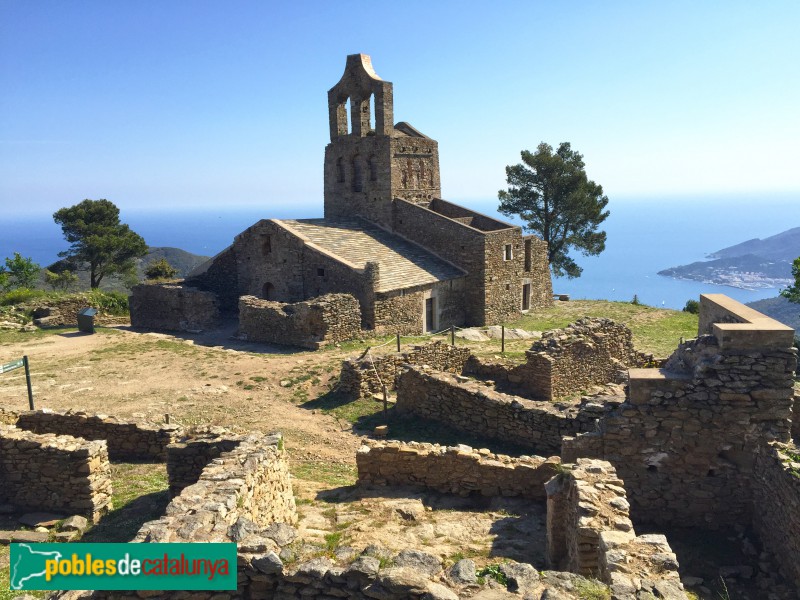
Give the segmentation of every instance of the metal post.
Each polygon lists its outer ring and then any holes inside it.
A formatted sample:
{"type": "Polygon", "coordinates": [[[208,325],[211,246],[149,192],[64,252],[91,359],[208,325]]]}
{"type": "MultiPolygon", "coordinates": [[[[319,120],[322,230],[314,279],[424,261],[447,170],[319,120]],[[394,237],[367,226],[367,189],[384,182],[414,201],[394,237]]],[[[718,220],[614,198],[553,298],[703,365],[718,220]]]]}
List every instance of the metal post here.
{"type": "Polygon", "coordinates": [[[505,353],[505,326],[501,324],[501,353],[505,353]]]}
{"type": "Polygon", "coordinates": [[[382,388],[383,392],[383,409],[384,423],[388,422],[388,418],[387,414],[388,408],[388,393],[387,386],[383,384],[382,388]]]}
{"type": "Polygon", "coordinates": [[[453,325],[451,325],[450,329],[451,345],[454,346],[455,346],[455,326],[453,325]]]}
{"type": "Polygon", "coordinates": [[[397,350],[398,354],[401,350],[401,343],[399,331],[396,335],[396,340],[397,350]]]}
{"type": "Polygon", "coordinates": [[[30,410],[35,410],[34,406],[34,402],[30,374],[29,363],[27,355],[23,355],[23,362],[25,370],[26,381],[28,394],[29,404],[30,410]]]}

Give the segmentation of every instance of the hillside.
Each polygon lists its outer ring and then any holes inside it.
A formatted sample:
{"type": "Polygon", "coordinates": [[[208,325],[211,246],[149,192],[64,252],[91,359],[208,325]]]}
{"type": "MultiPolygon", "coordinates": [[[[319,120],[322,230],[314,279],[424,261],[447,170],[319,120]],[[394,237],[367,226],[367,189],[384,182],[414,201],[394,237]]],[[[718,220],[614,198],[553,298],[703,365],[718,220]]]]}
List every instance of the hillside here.
{"type": "Polygon", "coordinates": [[[791,262],[800,255],[800,226],[764,239],[752,239],[717,251],[709,255],[710,260],[699,261],[658,271],[659,275],[730,286],[744,289],[779,288],[791,284],[791,262]]]}

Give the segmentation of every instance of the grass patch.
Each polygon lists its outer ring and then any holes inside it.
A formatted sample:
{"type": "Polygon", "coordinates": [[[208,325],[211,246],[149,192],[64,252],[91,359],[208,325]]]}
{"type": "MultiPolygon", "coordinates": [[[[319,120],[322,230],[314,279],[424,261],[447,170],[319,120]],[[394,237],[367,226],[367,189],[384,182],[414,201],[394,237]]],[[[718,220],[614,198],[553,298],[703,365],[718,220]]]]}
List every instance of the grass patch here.
{"type": "Polygon", "coordinates": [[[315,399],[303,403],[300,407],[312,410],[319,410],[324,414],[333,416],[338,419],[354,424],[358,423],[361,419],[374,415],[382,411],[383,404],[372,399],[363,398],[353,399],[343,394],[332,391],[326,393],[315,399]]]}
{"type": "Polygon", "coordinates": [[[577,300],[568,302],[556,302],[553,307],[531,311],[519,319],[506,324],[507,327],[517,327],[529,330],[545,331],[550,329],[561,328],[582,317],[605,317],[628,326],[632,330],[635,347],[639,350],[653,353],[657,356],[663,357],[672,353],[682,337],[686,339],[696,337],[698,324],[698,316],[690,313],[622,302],[577,300]]]}
{"type": "Polygon", "coordinates": [[[611,590],[604,584],[595,580],[583,580],[576,583],[576,591],[580,600],[611,600],[611,590]]]}
{"type": "Polygon", "coordinates": [[[357,478],[356,468],[352,465],[342,464],[335,464],[318,461],[305,461],[292,464],[291,470],[293,475],[300,479],[316,482],[338,487],[354,485],[357,478]]]}

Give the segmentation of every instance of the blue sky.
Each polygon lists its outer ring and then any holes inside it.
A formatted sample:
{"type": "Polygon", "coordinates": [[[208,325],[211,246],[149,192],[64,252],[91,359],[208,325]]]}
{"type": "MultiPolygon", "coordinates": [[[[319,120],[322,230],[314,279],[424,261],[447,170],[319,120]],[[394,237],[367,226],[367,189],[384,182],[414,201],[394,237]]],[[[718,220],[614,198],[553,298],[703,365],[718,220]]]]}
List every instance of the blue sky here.
{"type": "Polygon", "coordinates": [[[328,139],[326,93],[340,78],[347,53],[370,53],[378,75],[394,83],[395,119],[407,121],[440,142],[443,197],[459,201],[492,199],[505,184],[504,166],[518,161],[520,149],[568,141],[584,155],[589,175],[614,199],[653,200],[678,195],[778,195],[800,200],[800,76],[799,2],[781,2],[420,2],[114,1],[74,1],[0,0],[0,205],[15,211],[48,213],[86,198],[108,198],[124,209],[223,206],[275,207],[288,204],[322,205],[322,155],[328,139]]]}

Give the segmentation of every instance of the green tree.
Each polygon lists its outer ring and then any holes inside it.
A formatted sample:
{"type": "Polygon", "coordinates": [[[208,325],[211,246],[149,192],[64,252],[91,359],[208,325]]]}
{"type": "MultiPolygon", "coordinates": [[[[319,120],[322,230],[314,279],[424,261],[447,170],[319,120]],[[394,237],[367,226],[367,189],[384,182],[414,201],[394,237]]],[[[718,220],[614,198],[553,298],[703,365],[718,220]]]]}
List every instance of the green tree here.
{"type": "Polygon", "coordinates": [[[517,215],[525,221],[525,229],[541,236],[548,245],[548,259],[554,276],[580,277],[582,270],[568,254],[569,249],[573,248],[585,255],[597,255],[605,249],[606,233],[597,229],[608,216],[610,211],[604,210],[608,202],[601,186],[587,178],[582,155],[571,149],[570,143],[564,142],[554,151],[551,145],[540,143],[535,154],[525,150],[521,152],[522,163],[506,167],[508,189],[499,192],[500,205],[498,210],[507,216],[517,215]]]}
{"type": "Polygon", "coordinates": [[[69,249],[58,254],[72,262],[87,265],[90,275],[90,288],[97,288],[104,277],[113,274],[125,275],[135,269],[135,259],[144,256],[148,249],[142,237],[130,230],[129,226],[120,222],[118,208],[108,200],[91,200],[87,199],[71,207],[60,209],[53,215],[55,222],[61,226],[65,238],[71,245],[69,249]]]}
{"type": "Polygon", "coordinates": [[[32,259],[23,257],[17,252],[15,252],[13,258],[5,258],[5,266],[0,266],[0,285],[5,290],[9,290],[21,288],[33,288],[38,280],[41,268],[38,264],[34,263],[32,259]]]}
{"type": "Polygon", "coordinates": [[[792,275],[795,281],[794,284],[780,291],[781,296],[785,297],[791,302],[800,303],[800,256],[793,261],[792,270],[792,275]]]}
{"type": "Polygon", "coordinates": [[[158,279],[170,279],[175,277],[178,271],[164,258],[151,262],[147,267],[144,272],[147,279],[153,280],[158,279]]]}
{"type": "Polygon", "coordinates": [[[682,311],[692,314],[699,314],[700,306],[699,301],[692,299],[688,299],[682,311]]]}
{"type": "Polygon", "coordinates": [[[58,272],[54,272],[48,269],[44,269],[44,275],[45,281],[54,291],[57,290],[67,291],[78,283],[78,275],[67,269],[58,272]]]}

